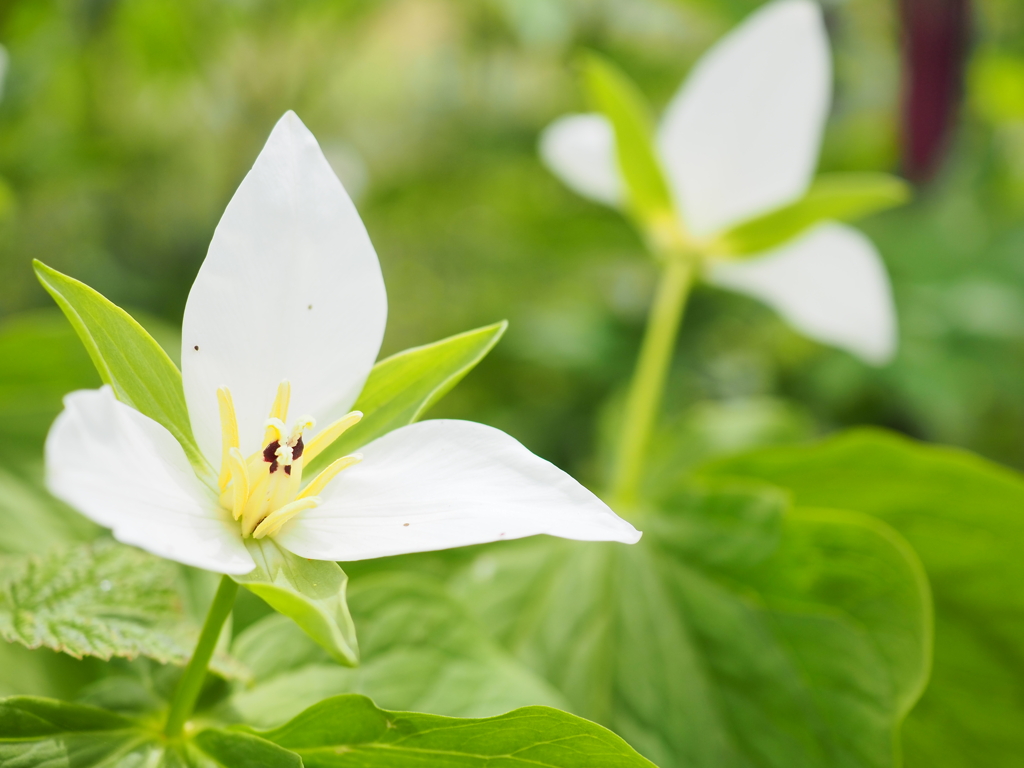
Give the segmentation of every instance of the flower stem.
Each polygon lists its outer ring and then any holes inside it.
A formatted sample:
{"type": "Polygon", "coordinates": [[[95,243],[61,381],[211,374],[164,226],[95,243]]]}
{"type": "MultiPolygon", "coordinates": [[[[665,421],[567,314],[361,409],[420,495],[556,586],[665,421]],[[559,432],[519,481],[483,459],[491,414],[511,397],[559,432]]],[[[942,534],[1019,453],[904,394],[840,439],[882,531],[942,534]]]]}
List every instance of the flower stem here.
{"type": "Polygon", "coordinates": [[[647,326],[627,399],[620,436],[613,466],[609,504],[621,514],[636,504],[649,442],[660,406],[679,326],[696,267],[695,260],[690,253],[677,251],[668,255],[649,314],[647,326]]]}
{"type": "Polygon", "coordinates": [[[224,575],[212,602],[195,649],[172,699],[164,731],[167,737],[175,738],[181,735],[186,722],[192,714],[207,672],[207,668],[223,626],[233,607],[238,585],[230,576],[224,575]]]}

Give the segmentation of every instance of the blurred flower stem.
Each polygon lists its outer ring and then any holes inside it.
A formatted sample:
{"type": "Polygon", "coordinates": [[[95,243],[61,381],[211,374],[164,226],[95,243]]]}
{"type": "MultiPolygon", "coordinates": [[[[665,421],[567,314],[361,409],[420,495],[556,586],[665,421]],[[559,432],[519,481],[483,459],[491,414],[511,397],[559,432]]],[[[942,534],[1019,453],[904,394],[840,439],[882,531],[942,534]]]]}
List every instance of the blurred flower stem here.
{"type": "Polygon", "coordinates": [[[636,506],[651,434],[660,408],[677,335],[688,295],[696,275],[698,259],[689,249],[676,246],[662,251],[663,269],[649,313],[644,337],[628,395],[614,461],[608,503],[619,514],[626,514],[636,506]]]}

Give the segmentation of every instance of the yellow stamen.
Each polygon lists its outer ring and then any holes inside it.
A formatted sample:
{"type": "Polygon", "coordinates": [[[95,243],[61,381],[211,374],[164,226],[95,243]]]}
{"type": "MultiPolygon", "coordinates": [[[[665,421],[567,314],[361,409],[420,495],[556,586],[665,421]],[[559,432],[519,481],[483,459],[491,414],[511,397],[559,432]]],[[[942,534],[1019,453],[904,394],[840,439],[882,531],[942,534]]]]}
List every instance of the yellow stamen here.
{"type": "Polygon", "coordinates": [[[230,472],[228,464],[228,456],[231,449],[239,447],[239,437],[236,413],[230,391],[226,387],[222,387],[217,390],[218,403],[222,433],[222,460],[219,478],[219,486],[221,490],[225,489],[230,479],[230,472]]]}
{"type": "Polygon", "coordinates": [[[316,476],[302,492],[298,496],[299,499],[316,496],[318,496],[332,479],[343,470],[359,462],[363,459],[361,454],[354,454],[337,459],[333,462],[316,476]]]}
{"type": "Polygon", "coordinates": [[[232,492],[231,501],[231,507],[234,519],[238,520],[242,514],[249,495],[249,484],[248,471],[245,460],[238,448],[234,447],[230,450],[227,460],[231,481],[230,491],[232,492]]]}
{"type": "Polygon", "coordinates": [[[300,458],[289,465],[290,471],[285,471],[283,466],[279,466],[278,471],[271,474],[269,483],[267,487],[267,509],[272,511],[296,499],[301,481],[302,473],[302,459],[300,458]]]}
{"type": "Polygon", "coordinates": [[[294,501],[276,510],[261,521],[252,534],[254,538],[260,539],[268,535],[276,534],[285,523],[296,515],[303,511],[317,506],[320,502],[320,497],[306,497],[294,501]]]}
{"type": "Polygon", "coordinates": [[[286,425],[291,393],[290,383],[286,380],[279,385],[265,427],[265,433],[261,448],[247,458],[241,454],[236,413],[230,392],[225,387],[217,392],[221,418],[223,450],[220,484],[220,503],[239,521],[243,537],[253,536],[257,539],[276,534],[295,515],[320,503],[319,492],[342,470],[362,460],[360,455],[347,456],[332,463],[300,493],[303,477],[303,464],[324,450],[362,417],[360,412],[352,412],[329,426],[308,445],[303,442],[303,434],[315,426],[311,418],[300,419],[289,432],[286,425]]]}
{"type": "Polygon", "coordinates": [[[311,462],[346,431],[360,421],[364,414],[358,411],[353,411],[323,429],[305,446],[303,456],[307,463],[311,462]]]}
{"type": "Polygon", "coordinates": [[[281,439],[285,430],[282,424],[286,421],[290,400],[291,389],[289,380],[284,380],[279,384],[275,398],[270,413],[268,421],[268,428],[262,445],[281,439]],[[269,422],[275,420],[280,422],[282,426],[278,431],[276,435],[270,431],[271,427],[269,422]]]}
{"type": "Polygon", "coordinates": [[[254,483],[250,483],[250,492],[243,509],[241,526],[243,537],[250,535],[267,513],[272,475],[265,471],[259,475],[254,483]]]}

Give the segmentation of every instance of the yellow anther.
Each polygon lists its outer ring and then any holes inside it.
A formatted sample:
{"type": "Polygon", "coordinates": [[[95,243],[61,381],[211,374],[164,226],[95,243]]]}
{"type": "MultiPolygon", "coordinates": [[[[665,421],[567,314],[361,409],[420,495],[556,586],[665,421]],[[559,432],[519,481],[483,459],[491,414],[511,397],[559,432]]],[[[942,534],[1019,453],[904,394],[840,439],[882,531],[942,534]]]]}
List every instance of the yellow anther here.
{"type": "Polygon", "coordinates": [[[222,459],[219,480],[219,486],[221,490],[225,489],[231,477],[228,462],[228,456],[231,449],[239,447],[239,437],[236,413],[230,391],[226,387],[222,387],[217,390],[218,403],[222,433],[222,459]]]}
{"type": "Polygon", "coordinates": [[[252,534],[254,538],[260,539],[268,535],[276,534],[285,523],[304,510],[318,506],[320,502],[320,497],[306,497],[294,501],[274,511],[258,524],[252,534]]]}
{"type": "Polygon", "coordinates": [[[235,521],[241,517],[249,495],[249,484],[248,471],[245,460],[238,448],[234,447],[229,452],[227,460],[231,480],[231,484],[225,495],[230,491],[231,497],[231,508],[235,521]]]}
{"type": "Polygon", "coordinates": [[[303,457],[308,464],[327,448],[346,431],[360,421],[364,414],[358,411],[353,411],[320,431],[304,448],[303,457]]]}
{"type": "Polygon", "coordinates": [[[312,417],[306,416],[295,423],[289,437],[289,442],[294,443],[298,437],[302,436],[305,431],[312,429],[315,425],[315,421],[312,417]]]}
{"type": "Polygon", "coordinates": [[[263,445],[265,446],[275,441],[283,441],[286,433],[286,426],[282,420],[275,418],[268,418],[265,423],[266,430],[263,445]]]}
{"type": "Polygon", "coordinates": [[[280,439],[284,433],[283,423],[287,420],[287,416],[290,400],[291,388],[289,380],[284,380],[278,386],[277,392],[269,415],[268,428],[262,445],[266,445],[276,439],[280,439]],[[282,428],[279,430],[280,434],[273,436],[270,430],[269,420],[276,420],[282,423],[282,428]]]}
{"type": "Polygon", "coordinates": [[[343,470],[355,464],[359,463],[362,459],[362,454],[354,454],[337,459],[320,472],[298,496],[299,499],[316,496],[320,494],[329,482],[343,470]]]}

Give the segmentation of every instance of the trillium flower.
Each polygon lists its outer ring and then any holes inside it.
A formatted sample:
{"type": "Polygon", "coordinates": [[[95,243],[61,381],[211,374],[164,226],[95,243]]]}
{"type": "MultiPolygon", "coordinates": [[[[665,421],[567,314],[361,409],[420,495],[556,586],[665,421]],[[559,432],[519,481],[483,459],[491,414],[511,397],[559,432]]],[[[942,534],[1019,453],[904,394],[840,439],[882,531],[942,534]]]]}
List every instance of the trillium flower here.
{"type": "MultiPolygon", "coordinates": [[[[800,200],[811,185],[830,101],[831,69],[828,41],[818,5],[810,0],[779,0],[758,10],[705,54],[669,104],[657,129],[655,148],[683,232],[706,254],[705,278],[715,285],[750,295],[770,305],[799,331],[820,341],[842,347],[877,365],[889,360],[895,349],[895,314],[887,273],[873,244],[857,230],[836,222],[823,222],[769,252],[738,259],[715,253],[715,239],[736,225],[800,200]]],[[[547,128],[541,139],[541,155],[547,166],[573,190],[600,203],[624,208],[627,190],[615,154],[615,134],[611,124],[600,114],[566,115],[547,128]]]]}
{"type": "Polygon", "coordinates": [[[256,566],[246,544],[268,537],[300,557],[322,560],[356,560],[543,534],[575,539],[636,542],[641,534],[573,479],[497,429],[471,422],[451,420],[424,421],[397,429],[367,444],[360,453],[338,459],[310,479],[302,470],[362,416],[351,409],[377,357],[386,322],[386,295],[378,259],[358,214],[313,137],[293,112],[283,116],[225,211],[187,301],[182,332],[182,378],[189,416],[197,444],[220,477],[204,482],[195,473],[181,445],[164,426],[116,399],[110,387],[70,394],[46,441],[47,485],[55,495],[107,528],[121,541],[183,563],[226,574],[246,574],[256,566]]]}

